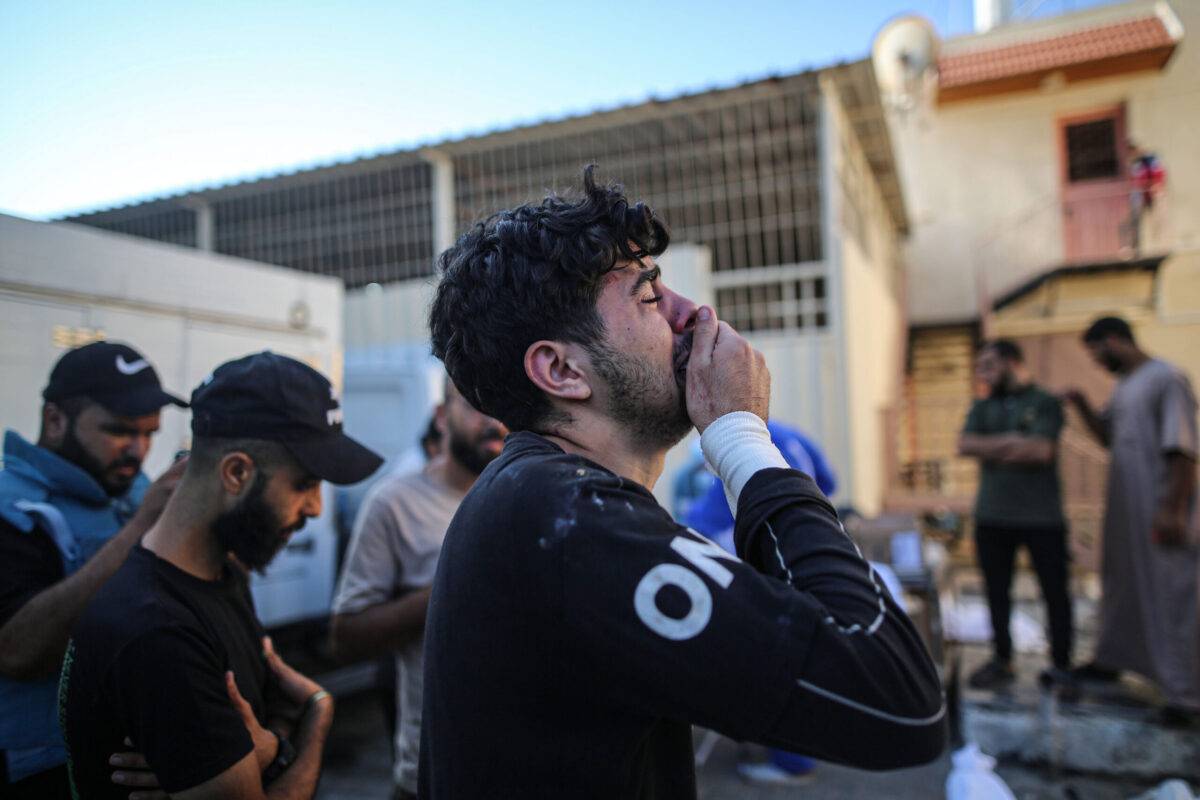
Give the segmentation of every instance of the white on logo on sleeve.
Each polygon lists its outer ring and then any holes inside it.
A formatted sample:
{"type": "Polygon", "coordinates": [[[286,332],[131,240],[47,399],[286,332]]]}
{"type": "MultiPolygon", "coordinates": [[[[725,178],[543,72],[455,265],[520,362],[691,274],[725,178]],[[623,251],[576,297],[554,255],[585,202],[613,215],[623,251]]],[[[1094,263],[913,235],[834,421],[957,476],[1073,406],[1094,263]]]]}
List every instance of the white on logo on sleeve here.
{"type": "Polygon", "coordinates": [[[711,594],[704,583],[697,575],[681,565],[667,563],[658,565],[645,574],[635,589],[634,603],[638,616],[651,630],[667,639],[684,640],[694,637],[706,627],[711,617],[712,601],[711,594]],[[656,597],[660,589],[668,585],[675,586],[686,593],[690,602],[690,609],[684,617],[677,619],[664,614],[658,607],[656,597]]]}
{"type": "MultiPolygon", "coordinates": [[[[692,638],[703,631],[711,618],[713,600],[708,587],[698,575],[680,564],[664,563],[651,568],[639,582],[634,593],[634,606],[640,620],[654,632],[668,639],[678,641],[692,638]],[[683,617],[677,618],[666,615],[659,608],[656,600],[659,591],[667,586],[673,586],[686,593],[691,607],[683,617]]],[[[669,545],[697,570],[704,573],[722,588],[728,588],[734,577],[733,572],[715,560],[719,558],[734,561],[740,560],[701,536],[698,540],[676,535],[669,545]]]]}

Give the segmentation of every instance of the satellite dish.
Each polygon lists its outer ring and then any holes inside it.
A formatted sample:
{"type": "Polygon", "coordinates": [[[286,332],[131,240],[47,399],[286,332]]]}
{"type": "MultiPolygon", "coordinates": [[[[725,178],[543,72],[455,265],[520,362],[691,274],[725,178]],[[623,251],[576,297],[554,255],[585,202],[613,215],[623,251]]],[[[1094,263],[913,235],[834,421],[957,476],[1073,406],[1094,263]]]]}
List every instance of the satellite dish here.
{"type": "Polygon", "coordinates": [[[937,62],[940,43],[933,25],[925,18],[915,15],[905,15],[889,21],[876,35],[872,49],[872,62],[877,81],[885,104],[894,111],[906,114],[931,99],[936,89],[937,62]]]}

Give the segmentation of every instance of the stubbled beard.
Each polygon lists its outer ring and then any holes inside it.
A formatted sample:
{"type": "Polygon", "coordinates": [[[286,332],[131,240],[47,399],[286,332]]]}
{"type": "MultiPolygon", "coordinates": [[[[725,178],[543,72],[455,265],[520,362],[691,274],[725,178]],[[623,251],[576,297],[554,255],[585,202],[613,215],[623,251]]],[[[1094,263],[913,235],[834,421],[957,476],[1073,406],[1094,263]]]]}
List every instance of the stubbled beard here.
{"type": "Polygon", "coordinates": [[[625,428],[631,442],[640,448],[659,451],[668,449],[680,441],[693,428],[686,407],[686,370],[679,370],[681,360],[685,367],[691,343],[690,337],[684,345],[676,347],[673,353],[672,372],[669,380],[664,380],[661,367],[655,367],[637,355],[618,352],[602,341],[588,346],[594,368],[607,385],[609,392],[607,414],[625,428]]]}
{"type": "Polygon", "coordinates": [[[988,388],[990,397],[1000,398],[1008,395],[1012,390],[1014,381],[1010,372],[1004,371],[998,378],[995,383],[990,384],[988,388]]]}
{"type": "Polygon", "coordinates": [[[141,468],[141,461],[130,456],[122,456],[105,465],[88,452],[77,436],[75,430],[75,420],[70,420],[62,442],[57,449],[56,454],[87,472],[110,497],[119,497],[128,492],[137,476],[137,472],[127,478],[114,474],[115,469],[124,466],[133,466],[136,470],[141,468]]]}
{"type": "Polygon", "coordinates": [[[266,477],[259,472],[243,500],[232,509],[219,515],[211,527],[224,551],[232,553],[246,567],[262,573],[286,543],[284,535],[289,529],[299,530],[304,524],[303,518],[289,527],[264,500],[266,477]]]}
{"type": "Polygon", "coordinates": [[[451,457],[474,475],[478,475],[499,455],[484,446],[488,443],[495,440],[503,441],[503,437],[498,429],[490,426],[482,433],[478,437],[470,438],[453,428],[451,424],[447,423],[448,446],[451,457]]]}

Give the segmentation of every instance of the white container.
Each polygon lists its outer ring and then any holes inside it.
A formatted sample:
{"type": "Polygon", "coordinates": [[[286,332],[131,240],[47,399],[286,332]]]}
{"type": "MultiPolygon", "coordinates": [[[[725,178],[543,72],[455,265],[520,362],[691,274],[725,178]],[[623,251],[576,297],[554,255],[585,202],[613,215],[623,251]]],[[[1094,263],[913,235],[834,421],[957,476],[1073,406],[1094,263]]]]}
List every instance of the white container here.
{"type": "Polygon", "coordinates": [[[975,744],[971,743],[953,753],[952,758],[953,767],[946,781],[946,800],[1017,800],[1004,781],[994,772],[995,759],[981,752],[975,744]]]}

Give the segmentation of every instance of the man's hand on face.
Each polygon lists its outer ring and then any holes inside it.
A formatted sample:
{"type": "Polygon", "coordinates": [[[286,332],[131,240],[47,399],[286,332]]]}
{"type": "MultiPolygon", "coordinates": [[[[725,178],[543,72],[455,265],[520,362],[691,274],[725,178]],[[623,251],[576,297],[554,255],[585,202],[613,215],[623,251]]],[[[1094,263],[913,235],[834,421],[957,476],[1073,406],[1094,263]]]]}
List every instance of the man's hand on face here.
{"type": "Polygon", "coordinates": [[[168,500],[182,478],[189,458],[183,457],[175,462],[172,466],[156,479],[147,490],[135,516],[137,522],[147,530],[151,527],[161,514],[168,500]]]}
{"type": "Polygon", "coordinates": [[[151,770],[142,754],[133,750],[134,746],[128,736],[123,742],[131,750],[124,752],[114,753],[109,760],[109,765],[117,768],[110,777],[113,783],[131,789],[129,800],[164,800],[170,796],[160,789],[157,777],[151,770]]]}
{"type": "Polygon", "coordinates": [[[687,370],[686,397],[688,415],[699,432],[703,432],[711,422],[724,415],[736,411],[748,411],[767,421],[769,411],[770,377],[763,355],[755,349],[727,323],[719,321],[711,307],[703,305],[697,313],[690,357],[687,370]]]}

